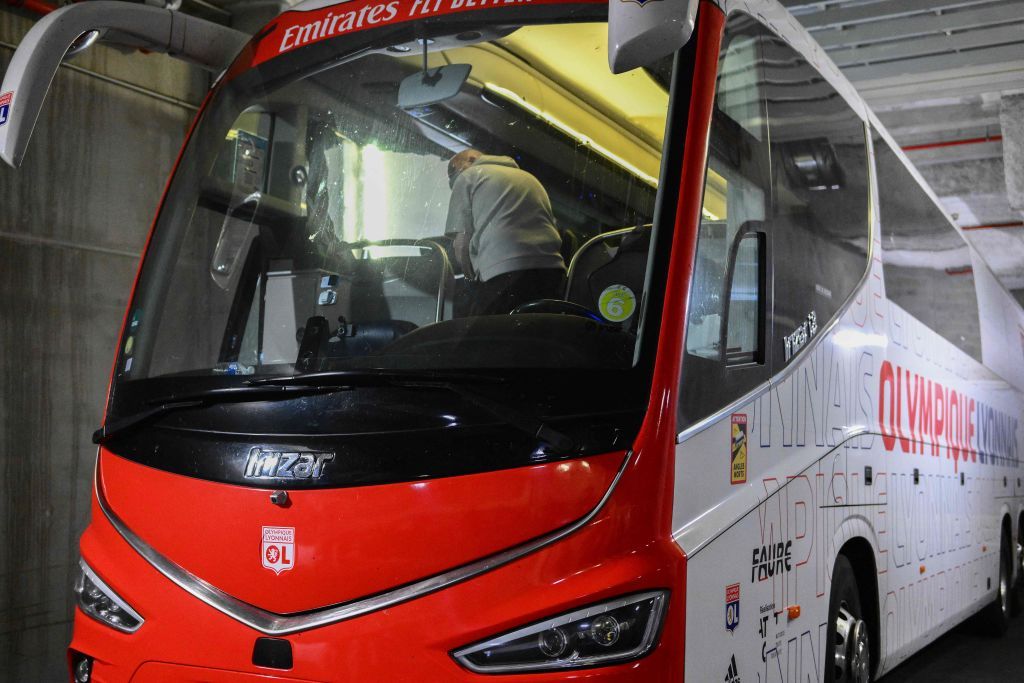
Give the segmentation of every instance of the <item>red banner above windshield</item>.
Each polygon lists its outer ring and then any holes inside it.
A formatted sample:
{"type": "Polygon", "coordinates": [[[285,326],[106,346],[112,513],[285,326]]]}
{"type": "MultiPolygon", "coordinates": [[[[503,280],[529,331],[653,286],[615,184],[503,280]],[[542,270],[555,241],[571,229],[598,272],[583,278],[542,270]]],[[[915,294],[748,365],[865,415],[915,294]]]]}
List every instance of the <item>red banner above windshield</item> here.
{"type": "Polygon", "coordinates": [[[254,52],[250,66],[256,66],[294,49],[358,31],[404,22],[475,10],[562,4],[599,4],[605,0],[581,0],[571,3],[560,0],[359,0],[352,2],[341,2],[315,10],[287,12],[275,20],[267,32],[254,45],[254,52]]]}

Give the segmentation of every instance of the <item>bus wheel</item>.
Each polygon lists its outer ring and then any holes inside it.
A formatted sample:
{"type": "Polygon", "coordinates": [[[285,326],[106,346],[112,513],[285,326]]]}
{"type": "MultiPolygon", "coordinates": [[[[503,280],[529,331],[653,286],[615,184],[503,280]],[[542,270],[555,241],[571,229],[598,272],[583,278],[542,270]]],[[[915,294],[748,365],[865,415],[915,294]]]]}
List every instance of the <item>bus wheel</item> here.
{"type": "Polygon", "coordinates": [[[1011,561],[1008,537],[1004,533],[1000,546],[999,576],[996,595],[994,599],[980,614],[981,622],[983,630],[992,636],[1003,636],[1008,629],[1010,617],[1011,587],[1011,561]]]}
{"type": "Polygon", "coordinates": [[[1024,524],[1019,524],[1018,533],[1018,539],[1015,545],[1016,557],[1016,578],[1013,584],[1014,586],[1012,593],[1011,609],[1014,616],[1021,614],[1024,610],[1024,524]]]}
{"type": "Polygon", "coordinates": [[[833,572],[829,611],[829,635],[827,644],[825,682],[830,683],[868,683],[871,679],[871,654],[868,623],[863,619],[864,613],[861,606],[859,590],[852,565],[846,555],[839,555],[833,572]]]}

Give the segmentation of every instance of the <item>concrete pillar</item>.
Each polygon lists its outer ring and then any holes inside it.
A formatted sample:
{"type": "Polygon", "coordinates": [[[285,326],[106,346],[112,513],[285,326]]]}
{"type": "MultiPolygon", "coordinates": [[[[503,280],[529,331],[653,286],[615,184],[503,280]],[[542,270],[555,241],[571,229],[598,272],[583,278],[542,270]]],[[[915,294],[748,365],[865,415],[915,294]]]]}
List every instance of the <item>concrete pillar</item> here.
{"type": "MultiPolygon", "coordinates": [[[[69,641],[73,604],[71,588],[77,565],[77,541],[88,519],[95,448],[89,438],[101,419],[115,343],[140,252],[173,161],[207,84],[206,75],[164,55],[126,54],[96,46],[59,70],[21,171],[0,166],[0,681],[67,681],[64,651],[69,641]]],[[[0,10],[0,74],[7,67],[15,46],[33,23],[28,17],[0,10]]]]}
{"type": "Polygon", "coordinates": [[[1002,129],[1006,190],[1010,206],[1015,210],[1024,212],[1024,94],[1002,97],[1000,111],[1000,124],[1002,129]]]}

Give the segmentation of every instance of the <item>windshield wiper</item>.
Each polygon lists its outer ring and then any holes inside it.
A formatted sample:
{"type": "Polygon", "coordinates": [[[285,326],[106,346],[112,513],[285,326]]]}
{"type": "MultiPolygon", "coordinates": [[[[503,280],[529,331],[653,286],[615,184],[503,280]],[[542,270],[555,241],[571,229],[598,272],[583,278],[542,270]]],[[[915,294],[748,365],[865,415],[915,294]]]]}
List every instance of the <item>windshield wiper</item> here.
{"type": "Polygon", "coordinates": [[[346,369],[342,370],[317,372],[251,379],[245,384],[252,387],[267,386],[332,386],[344,383],[350,386],[366,385],[373,386],[391,385],[403,382],[422,382],[433,385],[444,382],[465,383],[503,383],[505,379],[497,376],[436,370],[347,369],[346,369]]]}
{"type": "Polygon", "coordinates": [[[93,443],[100,444],[117,435],[175,410],[205,407],[216,403],[247,402],[266,400],[285,400],[301,396],[339,391],[350,389],[351,385],[337,386],[318,383],[286,386],[250,386],[213,388],[198,392],[168,396],[147,402],[152,407],[105,424],[95,431],[92,436],[93,443]]]}
{"type": "Polygon", "coordinates": [[[558,454],[567,454],[577,449],[575,440],[533,415],[522,411],[509,403],[493,399],[467,386],[476,383],[489,384],[503,383],[505,378],[494,376],[433,370],[372,370],[344,370],[302,374],[250,380],[248,384],[255,386],[275,385],[282,386],[305,385],[324,383],[332,385],[347,382],[356,385],[387,385],[408,388],[442,388],[457,394],[506,423],[546,443],[558,454]]]}

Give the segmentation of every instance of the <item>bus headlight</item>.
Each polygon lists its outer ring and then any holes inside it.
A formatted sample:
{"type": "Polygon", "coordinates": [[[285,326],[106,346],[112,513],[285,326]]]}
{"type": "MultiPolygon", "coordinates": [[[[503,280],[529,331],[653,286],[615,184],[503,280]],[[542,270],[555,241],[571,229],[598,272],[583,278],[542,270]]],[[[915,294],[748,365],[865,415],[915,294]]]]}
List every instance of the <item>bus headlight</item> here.
{"type": "Polygon", "coordinates": [[[144,622],[142,617],[101,580],[84,561],[80,560],[80,572],[74,588],[79,606],[85,614],[113,628],[126,633],[134,633],[144,622]]]}
{"type": "Polygon", "coordinates": [[[647,654],[657,642],[668,599],[668,591],[654,591],[629,596],[581,609],[541,621],[453,652],[452,656],[466,668],[479,673],[506,673],[587,667],[616,664],[639,658],[647,654]]]}

